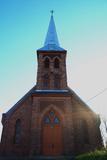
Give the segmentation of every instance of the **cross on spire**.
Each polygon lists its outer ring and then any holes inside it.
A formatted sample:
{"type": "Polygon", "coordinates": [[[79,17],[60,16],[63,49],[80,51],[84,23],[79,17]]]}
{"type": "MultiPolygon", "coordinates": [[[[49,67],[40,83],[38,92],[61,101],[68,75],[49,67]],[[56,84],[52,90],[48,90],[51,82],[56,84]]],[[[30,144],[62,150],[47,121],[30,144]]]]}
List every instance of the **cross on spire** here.
{"type": "Polygon", "coordinates": [[[52,16],[53,16],[54,10],[52,10],[50,11],[52,16]]]}
{"type": "Polygon", "coordinates": [[[47,45],[55,45],[59,46],[59,42],[58,39],[55,25],[54,21],[53,12],[55,11],[51,10],[50,13],[51,11],[51,16],[49,25],[48,30],[45,41],[45,45],[44,43],[45,47],[47,45]]]}

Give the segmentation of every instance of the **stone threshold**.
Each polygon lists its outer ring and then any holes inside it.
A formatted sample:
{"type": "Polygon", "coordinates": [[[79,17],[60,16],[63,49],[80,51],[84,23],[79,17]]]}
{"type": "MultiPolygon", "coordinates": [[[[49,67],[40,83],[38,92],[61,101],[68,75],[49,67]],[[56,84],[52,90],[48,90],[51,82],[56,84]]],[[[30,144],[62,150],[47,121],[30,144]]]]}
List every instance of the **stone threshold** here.
{"type": "Polygon", "coordinates": [[[76,159],[72,156],[53,156],[55,157],[51,156],[34,156],[32,157],[0,157],[0,160],[74,160],[76,159]]]}

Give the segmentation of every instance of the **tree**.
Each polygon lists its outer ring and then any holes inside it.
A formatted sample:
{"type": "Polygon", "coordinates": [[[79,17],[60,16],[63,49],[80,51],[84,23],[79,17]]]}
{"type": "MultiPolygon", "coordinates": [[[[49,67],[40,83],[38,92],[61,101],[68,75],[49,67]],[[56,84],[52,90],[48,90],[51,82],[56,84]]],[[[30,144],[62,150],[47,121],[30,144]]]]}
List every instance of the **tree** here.
{"type": "Polygon", "coordinates": [[[101,122],[101,128],[100,126],[102,136],[103,138],[104,144],[107,149],[107,118],[101,115],[100,114],[101,122]]]}

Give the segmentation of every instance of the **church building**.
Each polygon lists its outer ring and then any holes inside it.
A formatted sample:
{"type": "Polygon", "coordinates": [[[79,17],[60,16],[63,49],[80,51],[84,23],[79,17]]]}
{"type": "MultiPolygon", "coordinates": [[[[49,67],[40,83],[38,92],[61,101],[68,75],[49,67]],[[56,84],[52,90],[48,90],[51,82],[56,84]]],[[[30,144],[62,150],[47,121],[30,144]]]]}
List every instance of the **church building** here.
{"type": "Polygon", "coordinates": [[[102,140],[100,130],[100,120],[97,114],[92,111],[79,97],[72,89],[68,87],[67,83],[67,79],[66,62],[67,51],[61,47],[59,43],[55,25],[54,20],[53,13],[52,13],[44,45],[43,47],[37,50],[37,58],[38,64],[37,77],[37,81],[35,86],[6,113],[3,114],[2,119],[2,123],[3,127],[1,141],[1,154],[9,156],[69,156],[76,155],[97,149],[98,148],[102,147],[102,140]]]}

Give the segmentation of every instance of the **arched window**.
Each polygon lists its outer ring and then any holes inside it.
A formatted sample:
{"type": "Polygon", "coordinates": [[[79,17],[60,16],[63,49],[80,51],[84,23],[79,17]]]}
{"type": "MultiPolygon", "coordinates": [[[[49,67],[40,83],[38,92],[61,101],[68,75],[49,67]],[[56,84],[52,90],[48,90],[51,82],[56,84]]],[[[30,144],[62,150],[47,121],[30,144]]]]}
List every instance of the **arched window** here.
{"type": "Polygon", "coordinates": [[[83,125],[82,123],[83,127],[83,133],[84,137],[83,140],[84,138],[84,143],[88,144],[89,143],[88,130],[87,122],[84,120],[83,121],[83,125]]]}
{"type": "Polygon", "coordinates": [[[15,129],[14,140],[14,144],[19,144],[21,140],[21,120],[19,118],[17,121],[16,119],[15,129]]]}
{"type": "Polygon", "coordinates": [[[45,116],[43,122],[44,120],[44,124],[49,125],[52,127],[56,125],[60,124],[60,119],[59,118],[53,110],[49,111],[45,116]]]}
{"type": "Polygon", "coordinates": [[[80,134],[81,142],[84,144],[89,144],[89,135],[88,137],[89,133],[88,135],[88,129],[87,122],[84,120],[80,120],[80,134]]]}
{"type": "Polygon", "coordinates": [[[54,77],[54,88],[56,89],[60,89],[60,76],[57,74],[55,74],[54,77]]]}
{"type": "Polygon", "coordinates": [[[47,57],[44,62],[44,66],[45,68],[49,68],[49,58],[47,57]]]}
{"type": "Polygon", "coordinates": [[[54,63],[54,68],[59,68],[59,59],[57,58],[55,58],[54,63]]]}

